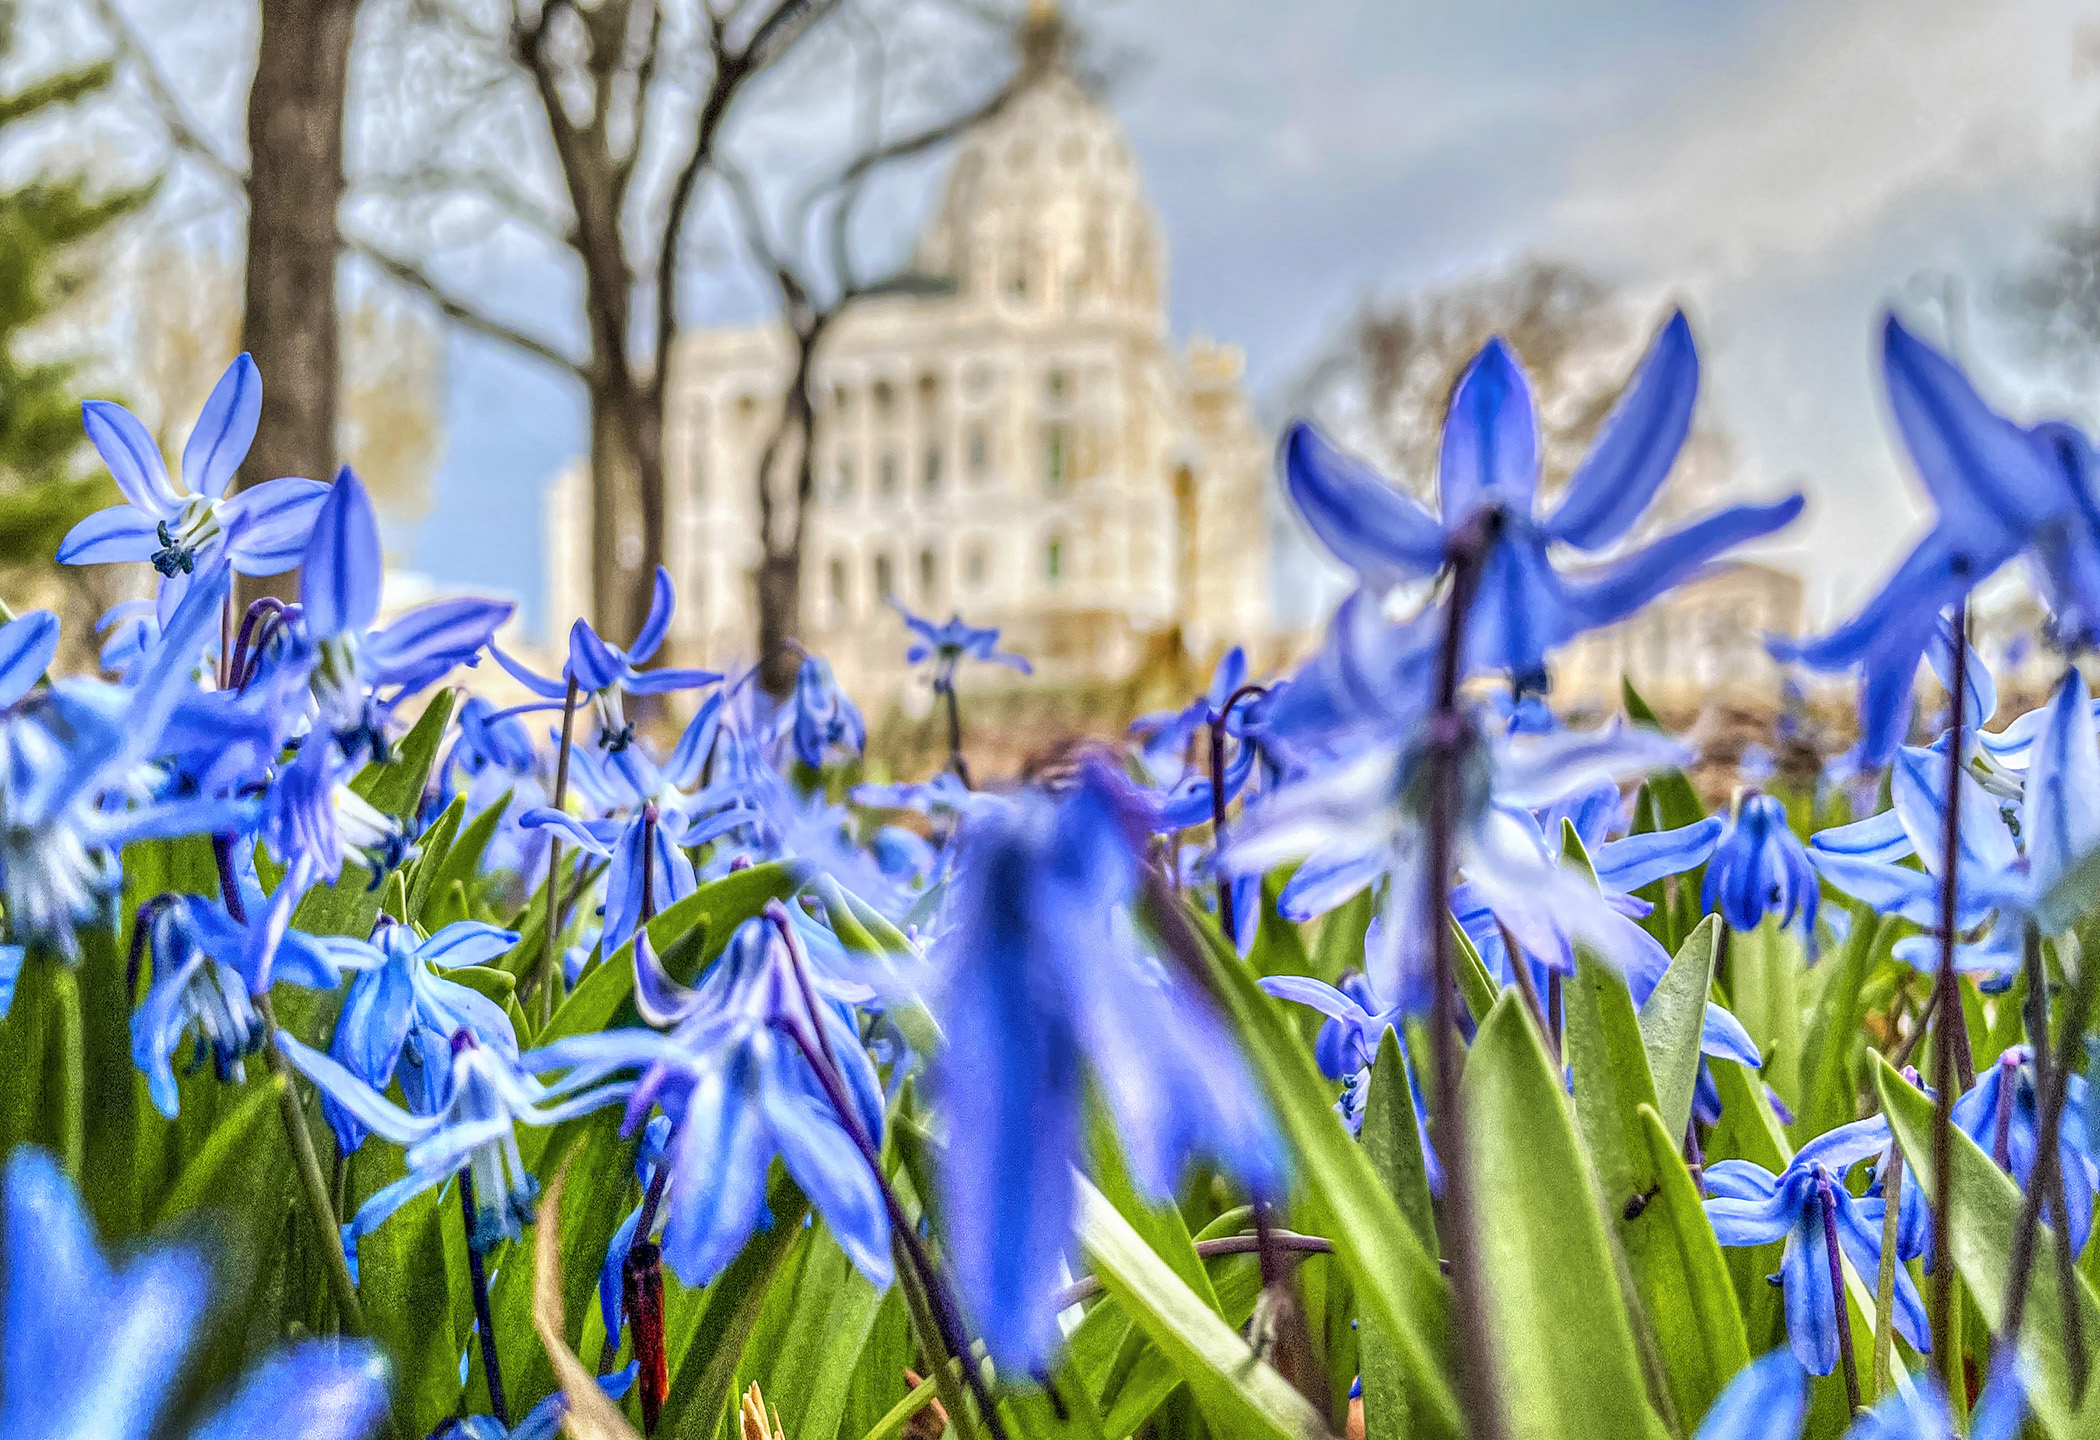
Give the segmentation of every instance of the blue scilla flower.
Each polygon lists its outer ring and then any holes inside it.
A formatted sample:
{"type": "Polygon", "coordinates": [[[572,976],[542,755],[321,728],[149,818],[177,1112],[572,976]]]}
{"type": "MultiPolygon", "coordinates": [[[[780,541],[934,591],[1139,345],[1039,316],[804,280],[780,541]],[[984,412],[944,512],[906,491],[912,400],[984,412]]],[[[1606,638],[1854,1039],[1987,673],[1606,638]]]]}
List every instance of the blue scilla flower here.
{"type": "Polygon", "coordinates": [[[179,1093],[170,1057],[188,1036],[194,1045],[193,1070],[209,1058],[220,1082],[245,1081],[244,1059],[260,1051],[268,1039],[252,1000],[278,981],[316,990],[334,990],[341,981],[340,969],[364,966],[368,947],[344,937],[316,937],[288,928],[291,909],[303,888],[290,876],[276,897],[265,898],[245,856],[238,863],[244,915],[257,917],[257,924],[234,918],[220,903],[193,895],[166,895],[152,902],[145,936],[152,977],[148,993],[131,1017],[132,1054],[157,1108],[171,1119],[179,1113],[179,1093]]]}
{"type": "Polygon", "coordinates": [[[939,695],[953,692],[957,668],[964,659],[1003,665],[1025,674],[1032,674],[1032,666],[1023,656],[997,650],[999,630],[968,625],[958,614],[939,626],[911,612],[892,596],[889,602],[896,608],[914,638],[905,655],[908,665],[931,665],[932,688],[939,695]]]}
{"type": "Polygon", "coordinates": [[[186,492],[173,485],[158,446],[143,424],[125,408],[109,401],[88,401],[82,406],[86,431],[127,501],[84,518],[63,539],[56,557],[62,565],[150,561],[163,577],[159,615],[164,623],[182,596],[189,578],[205,557],[222,549],[237,573],[269,576],[295,567],[328,487],[310,478],[269,479],[228,498],[225,491],[252,444],[261,409],[261,380],[251,357],[243,353],[229,366],[210,394],[185,446],[180,467],[186,492]]]}
{"type": "Polygon", "coordinates": [[[892,1279],[889,1221],[880,1187],[811,1063],[811,1053],[823,1053],[842,1087],[861,1135],[878,1148],[882,1142],[884,1110],[881,1083],[846,1006],[827,993],[824,973],[813,966],[804,972],[815,992],[816,1021],[783,932],[786,915],[745,922],[696,988],[686,990],[660,971],[643,935],[636,942],[637,998],[646,1019],[677,1026],[669,1035],[637,1027],[557,1040],[529,1060],[541,1068],[571,1067],[570,1084],[630,1067],[644,1071],[628,1105],[627,1126],[638,1129],[654,1105],[670,1118],[671,1134],[662,1147],[670,1165],[664,1200],[663,1255],[682,1281],[696,1287],[709,1283],[771,1219],[765,1203],[768,1166],[777,1155],[859,1271],[880,1288],[892,1279]]]}
{"type": "Polygon", "coordinates": [[[500,664],[527,689],[543,699],[535,708],[558,708],[565,700],[569,680],[575,680],[580,695],[593,703],[600,721],[598,744],[607,750],[620,751],[634,740],[634,727],[624,718],[624,694],[657,695],[704,687],[722,679],[721,674],[709,670],[665,667],[645,672],[636,668],[654,657],[667,637],[675,607],[675,592],[668,570],[657,567],[651,606],[632,645],[625,650],[602,639],[586,620],[577,619],[570,630],[568,656],[560,678],[542,677],[491,646],[500,664]]]}
{"type": "MultiPolygon", "coordinates": [[[[0,1302],[0,1432],[13,1440],[138,1440],[167,1435],[162,1414],[182,1382],[184,1364],[194,1350],[199,1319],[208,1312],[209,1275],[198,1252],[182,1245],[149,1249],[116,1269],[104,1258],[74,1185],[44,1151],[23,1146],[9,1156],[4,1173],[4,1302],[0,1302]]],[[[386,1416],[387,1366],[376,1346],[348,1340],[304,1342],[276,1352],[245,1378],[192,1434],[196,1440],[261,1440],[290,1434],[309,1440],[366,1440],[386,1416]]]]}
{"type": "MultiPolygon", "coordinates": [[[[1953,1121],[2025,1191],[2032,1182],[2039,1141],[2038,1097],[2031,1046],[2023,1044],[2008,1048],[1953,1105],[1953,1121]]],[[[2074,1253],[2082,1252],[2091,1233],[2096,1189],[2100,1189],[2100,1166],[2091,1152],[2087,1124],[2088,1088],[2084,1077],[2074,1072],[2066,1077],[2065,1110],[2060,1130],[2059,1161],[2068,1233],[2074,1253]]]]}
{"type": "Polygon", "coordinates": [[[1720,836],[1707,865],[1701,898],[1703,907],[1720,914],[1733,929],[1745,933],[1755,930],[1767,914],[1777,916],[1781,925],[1792,925],[1798,917],[1807,936],[1814,936],[1819,895],[1817,875],[1804,846],[1791,830],[1784,806],[1775,798],[1758,791],[1744,791],[1724,834],[1720,836]]]}
{"type": "Polygon", "coordinates": [[[1400,1026],[1412,1007],[1383,1005],[1362,974],[1351,972],[1335,987],[1313,977],[1290,975],[1264,977],[1258,984],[1270,995],[1312,1008],[1325,1018],[1316,1040],[1315,1056],[1324,1074],[1346,1082],[1335,1108],[1353,1135],[1361,1131],[1372,1072],[1383,1035],[1390,1029],[1399,1045],[1431,1192],[1442,1195],[1442,1168],[1432,1145],[1425,1111],[1400,1026]]]}
{"type": "Polygon", "coordinates": [[[1712,1405],[1692,1440],[1798,1440],[1809,1400],[1807,1375],[1791,1350],[1782,1348],[1766,1353],[1737,1372],[1712,1405]]]}
{"type": "Polygon", "coordinates": [[[216,621],[230,579],[223,560],[202,569],[150,658],[123,687],[69,679],[31,695],[0,716],[0,883],[11,940],[16,947],[40,944],[69,959],[77,954],[76,927],[108,918],[119,878],[114,851],[131,840],[220,831],[238,832],[252,822],[253,802],[201,794],[133,800],[128,788],[141,766],[158,755],[171,716],[191,687],[191,669],[216,621]]]}
{"type": "MultiPolygon", "coordinates": [[[[1978,769],[1965,766],[1958,775],[1959,865],[1956,889],[1957,967],[2006,977],[2022,963],[2025,925],[2031,920],[2050,936],[2065,928],[2067,919],[2047,912],[2049,894],[2100,841],[2100,736],[2083,676],[2073,669],[2064,676],[2025,747],[2023,773],[2015,798],[1994,794],[1978,769]]],[[[1944,855],[1942,836],[1947,805],[1945,752],[1905,746],[1897,752],[1891,773],[1892,810],[1882,817],[1820,834],[1810,856],[1825,880],[1885,914],[1897,915],[1936,932],[1944,855]],[[1913,852],[1924,863],[1923,872],[1895,863],[1913,852]]],[[[1928,964],[1938,940],[1930,933],[1897,941],[1896,956],[1914,965],[1928,964]]]]}
{"type": "MultiPolygon", "coordinates": [[[[1838,1362],[1837,1302],[1827,1249],[1826,1223],[1833,1224],[1843,1254],[1862,1276],[1879,1273],[1884,1201],[1851,1197],[1843,1183],[1844,1174],[1854,1165],[1886,1148],[1886,1126],[1846,1125],[1808,1142],[1778,1176],[1747,1160],[1723,1160],[1705,1169],[1706,1212],[1723,1246],[1756,1246],[1784,1240],[1778,1283],[1782,1286],[1789,1342],[1801,1365],[1814,1375],[1830,1374],[1838,1362]]],[[[1930,1348],[1924,1309],[1907,1271],[1897,1267],[1894,1304],[1896,1330],[1921,1354],[1930,1348]]]]}
{"type": "MultiPolygon", "coordinates": [[[[1559,854],[1558,835],[1548,840],[1533,812],[1613,779],[1684,761],[1685,748],[1653,731],[1618,725],[1592,731],[1486,737],[1472,746],[1462,781],[1454,855],[1471,894],[1533,959],[1572,972],[1575,943],[1581,939],[1634,978],[1667,967],[1669,955],[1559,854]]],[[[1364,966],[1378,995],[1395,999],[1423,983],[1429,961],[1427,938],[1444,916],[1425,916],[1427,787],[1419,782],[1427,746],[1421,732],[1402,730],[1289,781],[1247,809],[1227,840],[1224,868],[1233,873],[1262,873],[1287,860],[1304,858],[1279,898],[1284,918],[1298,920],[1323,913],[1369,886],[1377,886],[1380,925],[1364,966]]]]}
{"type": "Polygon", "coordinates": [[[546,1126],[625,1099],[632,1086],[623,1082],[582,1089],[583,1077],[573,1077],[550,1089],[520,1068],[520,1059],[479,1041],[464,1027],[450,1038],[450,1074],[443,1088],[443,1108],[427,1115],[404,1111],[332,1057],[311,1049],[281,1029],[276,1038],[281,1052],[329,1098],[352,1114],[365,1129],[406,1148],[407,1175],[371,1196],[344,1229],[346,1247],[354,1252],[356,1241],[414,1197],[464,1171],[472,1177],[476,1215],[468,1238],[476,1251],[485,1252],[504,1239],[517,1239],[536,1214],[537,1182],[523,1164],[514,1135],[517,1123],[546,1126]]]}
{"type": "Polygon", "coordinates": [[[1279,1194],[1285,1160],[1268,1114],[1228,1031],[1199,992],[1144,951],[1130,913],[1138,895],[1143,824],[1126,781],[1099,761],[1088,761],[1064,798],[1024,792],[1004,810],[976,816],[964,830],[945,929],[933,954],[944,975],[936,1008],[948,1045],[934,1060],[933,1081],[951,1134],[940,1171],[949,1253],[961,1294],[997,1364],[1039,1373],[1059,1338],[1051,1301],[1072,1236],[1078,1201],[1074,1171],[1084,1158],[1084,1096],[1090,1079],[1107,1101],[1139,1189],[1162,1202],[1170,1197],[1186,1163],[1202,1154],[1261,1196],[1279,1194]]]}
{"type": "Polygon", "coordinates": [[[1199,743],[1206,728],[1222,716],[1237,734],[1243,712],[1236,706],[1231,716],[1224,716],[1224,706],[1248,681],[1248,663],[1243,648],[1235,645],[1218,660],[1205,693],[1183,709],[1151,712],[1133,721],[1128,731],[1140,744],[1139,755],[1155,783],[1171,784],[1190,768],[1205,769],[1207,763],[1200,759],[1191,767],[1189,752],[1192,743],[1199,743]]]}
{"type": "Polygon", "coordinates": [[[866,747],[866,728],[859,709],[839,685],[830,665],[814,655],[802,659],[786,714],[796,758],[812,769],[820,769],[833,758],[857,758],[866,747]]]}
{"type": "Polygon", "coordinates": [[[1934,526],[1860,612],[1827,635],[1802,642],[1774,641],[1774,653],[1824,671],[1860,669],[1862,746],[1868,761],[1884,764],[1905,736],[1918,662],[1925,656],[1943,613],[2007,563],[2026,554],[2052,611],[2058,639],[2072,649],[2091,643],[2100,624],[2100,556],[2090,448],[2076,432],[2056,424],[2028,430],[1991,410],[1954,362],[1912,334],[1891,314],[1884,326],[1883,371],[1891,408],[1912,463],[1936,507],[1934,526]]]}
{"type": "MultiPolygon", "coordinates": [[[[631,1210],[613,1235],[599,1275],[599,1304],[609,1353],[617,1352],[623,1335],[626,1312],[623,1272],[639,1231],[645,1201],[631,1210]]],[[[671,1120],[661,1113],[648,1121],[639,1138],[634,1167],[637,1186],[646,1197],[660,1168],[668,1164],[666,1149],[672,1133],[671,1120]]],[[[660,1198],[652,1223],[651,1242],[660,1240],[669,1215],[660,1198]]],[[[669,1192],[669,1171],[666,1175],[665,1194],[669,1192]]]]}
{"type": "MultiPolygon", "coordinates": [[[[472,1033],[479,1044],[514,1060],[519,1053],[515,1030],[503,1009],[475,989],[444,977],[442,972],[470,965],[487,965],[517,944],[517,934],[482,922],[457,921],[422,939],[412,928],[383,916],[371,942],[340,942],[356,959],[356,973],[338,1016],[328,1053],[374,1091],[385,1092],[407,1053],[413,1070],[402,1076],[404,1095],[413,1113],[440,1113],[448,1098],[444,1088],[451,1080],[451,1038],[463,1029],[472,1033]]],[[[355,1113],[323,1092],[322,1107],[343,1154],[353,1153],[363,1143],[368,1130],[355,1113]]]]}
{"type": "Polygon", "coordinates": [[[1538,423],[1529,381],[1508,345],[1497,336],[1471,361],[1454,388],[1442,438],[1438,475],[1440,515],[1431,511],[1334,447],[1306,422],[1295,423],[1282,442],[1286,487],[1297,509],[1321,541],[1374,592],[1427,578],[1442,568],[1454,538],[1469,527],[1484,526],[1490,540],[1467,627],[1468,668],[1504,672],[1526,689],[1542,688],[1546,654],[1583,631],[1618,621],[1694,574],[1724,550],[1788,524],[1802,508],[1798,494],[1770,506],[1729,508],[1592,570],[1563,573],[1548,558],[1554,544],[1594,553],[1616,546],[1634,529],[1665,479],[1689,430],[1699,368],[1689,326],[1680,312],[1665,325],[1550,515],[1533,513],[1541,469],[1538,423]]]}

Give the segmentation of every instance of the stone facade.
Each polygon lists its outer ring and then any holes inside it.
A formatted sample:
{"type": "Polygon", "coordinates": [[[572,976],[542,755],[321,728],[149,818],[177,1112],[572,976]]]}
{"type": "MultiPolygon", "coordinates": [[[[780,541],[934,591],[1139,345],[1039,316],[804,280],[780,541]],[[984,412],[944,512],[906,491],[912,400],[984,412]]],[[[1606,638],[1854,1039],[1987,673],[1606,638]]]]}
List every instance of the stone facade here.
{"type": "Polygon", "coordinates": [[[1557,707],[1611,710],[1619,703],[1621,677],[1631,680],[1651,704],[1676,709],[1693,709],[1711,700],[1774,701],[1779,696],[1783,671],[1764,646],[1766,635],[1793,637],[1803,633],[1804,582],[1794,573],[1754,562],[1722,565],[1681,587],[1626,621],[1583,635],[1555,655],[1552,664],[1553,700],[1557,707]]]}
{"type": "MultiPolygon", "coordinates": [[[[837,322],[818,353],[816,495],[805,537],[801,636],[866,704],[897,692],[906,633],[885,595],[939,621],[953,612],[995,627],[1052,682],[1110,681],[1130,674],[1154,639],[1179,626],[1187,652],[1204,659],[1236,638],[1260,643],[1272,632],[1270,531],[1273,449],[1243,390],[1241,353],[1200,339],[1175,346],[1166,326],[1167,245],[1126,138],[1112,115],[1060,65],[1050,62],[1003,111],[960,139],[943,197],[919,242],[911,284],[858,302],[837,322]]],[[[666,436],[667,558],[682,596],[673,640],[682,661],[720,667],[751,659],[755,644],[756,474],[788,380],[792,344],[779,325],[689,331],[677,343],[666,436]]],[[[583,613],[587,558],[581,545],[553,539],[551,614],[583,613]]],[[[549,501],[554,536],[587,534],[582,473],[571,471],[549,501]]]]}

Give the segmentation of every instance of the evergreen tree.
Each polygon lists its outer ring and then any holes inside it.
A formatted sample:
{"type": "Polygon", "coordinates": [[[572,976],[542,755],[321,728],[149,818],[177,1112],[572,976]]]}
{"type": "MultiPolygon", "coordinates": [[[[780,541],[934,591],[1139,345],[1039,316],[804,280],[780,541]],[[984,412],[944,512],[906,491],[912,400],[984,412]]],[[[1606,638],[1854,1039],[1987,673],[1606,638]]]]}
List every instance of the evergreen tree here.
{"type": "MultiPolygon", "coordinates": [[[[98,469],[87,475],[79,460],[85,439],[75,385],[81,361],[71,356],[26,358],[24,339],[93,278],[85,243],[146,202],[153,185],[98,192],[84,175],[40,176],[0,195],[0,567],[48,563],[61,538],[80,517],[117,499],[112,482],[98,469]]],[[[48,75],[0,97],[0,146],[4,146],[25,124],[93,96],[110,84],[114,66],[106,62],[48,75]]],[[[0,58],[16,54],[18,11],[14,0],[0,0],[0,58]]]]}

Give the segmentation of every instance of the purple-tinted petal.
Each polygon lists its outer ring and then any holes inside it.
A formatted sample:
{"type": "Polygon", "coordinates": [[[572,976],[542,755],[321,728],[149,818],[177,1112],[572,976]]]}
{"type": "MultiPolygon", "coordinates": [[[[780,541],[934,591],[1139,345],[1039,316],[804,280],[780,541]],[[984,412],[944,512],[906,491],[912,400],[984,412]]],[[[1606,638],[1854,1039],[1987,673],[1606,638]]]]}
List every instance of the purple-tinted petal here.
{"type": "Polygon", "coordinates": [[[666,667],[644,672],[630,672],[624,678],[623,687],[632,694],[654,695],[699,688],[716,683],[723,678],[720,673],[703,669],[666,667]]]}
{"type": "Polygon", "coordinates": [[[366,631],[378,614],[383,576],[383,560],[376,518],[362,483],[346,465],[320,507],[304,556],[301,577],[301,596],[305,625],[316,638],[366,631]]]}
{"type": "Polygon", "coordinates": [[[1682,874],[1707,862],[1726,825],[1721,816],[1714,816],[1673,830],[1633,835],[1599,845],[1591,855],[1599,883],[1607,891],[1631,892],[1668,876],[1682,874]]]}
{"type": "Polygon", "coordinates": [[[462,597],[430,602],[410,610],[392,624],[370,636],[365,651],[376,667],[375,682],[419,688],[475,657],[491,641],[494,634],[516,612],[514,602],[462,597]]]}
{"type": "MultiPolygon", "coordinates": [[[[567,691],[566,682],[561,679],[549,679],[529,670],[492,643],[489,650],[501,667],[514,679],[534,694],[559,702],[565,700],[567,691]]],[[[543,707],[522,706],[500,713],[506,715],[520,713],[524,710],[543,707]]]]}
{"type": "Polygon", "coordinates": [[[655,571],[651,606],[639,632],[627,652],[629,662],[640,665],[653,656],[667,635],[675,604],[675,594],[669,572],[660,564],[655,571]]]}
{"type": "Polygon", "coordinates": [[[60,621],[52,611],[35,609],[0,627],[0,706],[11,705],[27,693],[48,668],[60,640],[60,621]]]}
{"type": "Polygon", "coordinates": [[[1387,484],[1365,465],[1334,447],[1310,425],[1300,421],[1287,432],[1283,446],[1284,479],[1292,501],[1316,536],[1345,564],[1358,572],[1366,584],[1379,589],[1432,574],[1444,563],[1443,533],[1435,518],[1415,500],[1387,484]]]}
{"type": "Polygon", "coordinates": [[[1797,1440],[1805,1417],[1808,1395],[1807,1377],[1798,1360],[1788,1349],[1777,1349],[1763,1356],[1737,1373],[1713,1404],[1692,1440],[1797,1440]]]}
{"type": "Polygon", "coordinates": [[[1689,430],[1699,378],[1698,360],[1687,320],[1678,310],[1661,331],[1609,415],[1599,437],[1568,483],[1563,499],[1546,527],[1552,537],[1585,549],[1596,549],[1622,538],[1643,513],[1668,474],[1689,430]]]}
{"type": "Polygon", "coordinates": [[[579,618],[572,624],[569,640],[569,673],[574,676],[582,690],[587,693],[609,690],[621,684],[629,669],[618,653],[601,639],[585,619],[579,618]]]}
{"type": "Polygon", "coordinates": [[[72,527],[61,543],[55,557],[58,563],[75,565],[145,561],[161,548],[157,533],[158,521],[151,515],[129,504],[107,507],[88,515],[72,527]]]}
{"type": "Polygon", "coordinates": [[[1452,394],[1442,436],[1438,479],[1443,526],[1454,529],[1485,502],[1498,501],[1516,515],[1529,515],[1539,473],[1537,418],[1527,377],[1506,342],[1497,335],[1477,354],[1460,378],[1452,394]]]}
{"type": "Polygon", "coordinates": [[[219,499],[251,447],[258,426],[261,404],[261,379],[253,359],[245,352],[236,357],[213,388],[184,447],[181,468],[185,485],[193,494],[219,499]]]}
{"type": "Polygon", "coordinates": [[[1884,329],[1884,373],[1892,412],[1915,467],[1940,512],[1940,524],[1983,545],[2013,529],[2028,531],[2068,500],[2064,485],[2020,427],[1990,410],[1957,365],[1908,331],[1892,313],[1884,329]]]}
{"type": "Polygon", "coordinates": [[[1609,625],[1634,613],[1661,594],[1692,578],[1709,560],[1742,543],[1784,527],[1797,517],[1805,502],[1799,494],[1769,505],[1733,507],[1706,517],[1652,543],[1567,588],[1585,627],[1609,625]]]}
{"type": "Polygon", "coordinates": [[[220,504],[218,517],[229,533],[229,555],[240,574],[274,575],[299,567],[331,487],[319,481],[297,477],[282,477],[252,485],[220,504]]]}
{"type": "Polygon", "coordinates": [[[91,400],[83,403],[83,421],[88,435],[128,502],[157,521],[173,521],[183,505],[169,480],[162,455],[149,432],[131,412],[114,402],[91,400]]]}

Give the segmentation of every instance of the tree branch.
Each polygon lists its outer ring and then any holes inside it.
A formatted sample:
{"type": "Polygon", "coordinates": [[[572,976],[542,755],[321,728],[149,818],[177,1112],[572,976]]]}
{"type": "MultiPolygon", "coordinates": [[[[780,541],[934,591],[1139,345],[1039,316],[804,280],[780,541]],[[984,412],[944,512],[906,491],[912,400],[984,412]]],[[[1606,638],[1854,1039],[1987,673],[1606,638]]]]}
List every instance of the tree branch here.
{"type": "Polygon", "coordinates": [[[395,282],[421,295],[451,321],[475,333],[506,343],[582,381],[588,378],[585,364],[564,353],[551,344],[483,313],[444,288],[412,261],[390,254],[368,240],[345,233],[341,235],[342,248],[365,260],[395,282]]]}
{"type": "Polygon", "coordinates": [[[194,120],[154,62],[149,49],[113,0],[89,0],[90,6],[125,63],[137,77],[152,108],[168,132],[172,145],[180,152],[189,154],[218,178],[240,191],[245,201],[247,181],[246,169],[220,153],[194,120]]]}
{"type": "Polygon", "coordinates": [[[465,191],[480,195],[503,214],[552,241],[565,246],[571,243],[574,231],[573,222],[540,204],[502,175],[479,167],[460,169],[428,163],[413,170],[363,177],[354,186],[361,192],[409,200],[427,198],[432,191],[465,191]]]}

